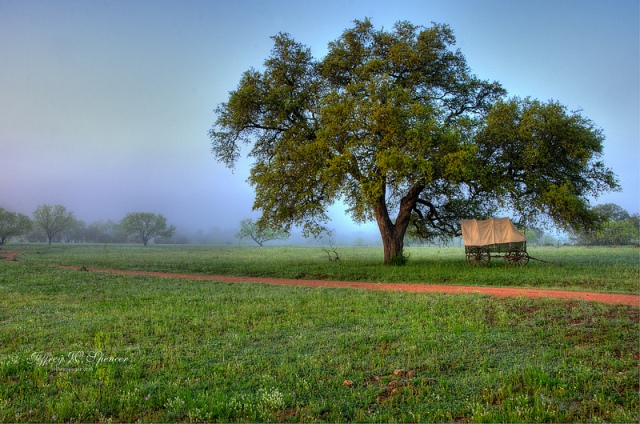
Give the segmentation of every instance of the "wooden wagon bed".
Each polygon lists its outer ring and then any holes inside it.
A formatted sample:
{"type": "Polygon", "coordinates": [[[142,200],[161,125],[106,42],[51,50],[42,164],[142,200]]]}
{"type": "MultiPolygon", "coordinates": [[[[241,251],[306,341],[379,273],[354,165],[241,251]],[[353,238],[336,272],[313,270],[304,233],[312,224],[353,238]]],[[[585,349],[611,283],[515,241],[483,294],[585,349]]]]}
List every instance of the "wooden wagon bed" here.
{"type": "Polygon", "coordinates": [[[526,248],[526,238],[513,224],[509,218],[492,218],[488,220],[482,220],[468,219],[461,222],[463,240],[465,245],[466,262],[473,266],[484,266],[488,265],[492,257],[503,257],[506,265],[513,266],[525,266],[529,260],[526,248]]]}

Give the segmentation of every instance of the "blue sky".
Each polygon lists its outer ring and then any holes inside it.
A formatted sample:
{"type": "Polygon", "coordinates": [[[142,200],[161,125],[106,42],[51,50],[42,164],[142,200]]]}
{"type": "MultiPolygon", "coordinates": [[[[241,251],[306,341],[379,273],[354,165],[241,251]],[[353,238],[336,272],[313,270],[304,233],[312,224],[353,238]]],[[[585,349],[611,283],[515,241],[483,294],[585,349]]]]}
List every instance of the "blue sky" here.
{"type": "MultiPolygon", "coordinates": [[[[482,78],[501,82],[511,95],[557,100],[572,110],[578,109],[602,128],[606,137],[604,161],[618,173],[623,191],[601,197],[593,203],[615,202],[632,213],[640,212],[639,1],[626,0],[539,0],[525,1],[473,0],[231,1],[88,1],[0,0],[0,207],[30,215],[40,203],[63,204],[84,221],[119,220],[128,212],[144,210],[163,214],[181,230],[238,227],[239,220],[252,216],[253,189],[246,183],[249,162],[243,161],[233,173],[212,158],[207,132],[215,120],[213,109],[236,87],[242,72],[252,67],[260,67],[272,48],[271,36],[284,31],[311,48],[316,57],[324,56],[328,42],[334,40],[357,19],[370,17],[376,27],[390,28],[397,20],[408,20],[415,24],[446,23],[451,26],[472,71],[482,78]]],[[[340,207],[333,208],[334,227],[346,232],[354,228],[340,207]]]]}

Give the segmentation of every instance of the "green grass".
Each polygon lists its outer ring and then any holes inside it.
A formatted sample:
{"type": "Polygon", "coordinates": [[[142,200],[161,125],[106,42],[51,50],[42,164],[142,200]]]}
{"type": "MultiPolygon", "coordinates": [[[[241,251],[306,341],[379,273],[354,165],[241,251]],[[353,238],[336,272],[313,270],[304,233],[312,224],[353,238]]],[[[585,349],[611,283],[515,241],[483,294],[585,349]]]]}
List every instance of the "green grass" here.
{"type": "Polygon", "coordinates": [[[533,260],[524,268],[505,268],[502,258],[493,258],[488,268],[474,268],[466,265],[463,247],[411,247],[406,249],[409,259],[408,265],[401,267],[382,267],[382,249],[375,247],[337,247],[340,261],[330,262],[322,247],[305,247],[293,246],[261,247],[164,246],[152,245],[145,247],[134,245],[68,245],[40,246],[24,245],[29,251],[19,258],[33,262],[96,267],[226,275],[232,275],[377,282],[526,287],[624,293],[640,293],[640,248],[533,247],[529,249],[530,256],[559,264],[555,265],[533,260]]]}
{"type": "Polygon", "coordinates": [[[361,281],[374,277],[401,282],[403,277],[424,275],[417,263],[439,277],[451,272],[452,278],[499,282],[491,273],[507,276],[507,271],[553,287],[552,273],[568,267],[583,272],[579,278],[606,281],[637,271],[636,250],[545,250],[531,255],[563,263],[562,267],[531,263],[527,270],[492,267],[480,270],[467,268],[456,249],[412,249],[409,267],[389,269],[378,265],[377,249],[339,248],[341,263],[328,262],[317,248],[182,248],[155,246],[145,249],[127,246],[99,247],[40,246],[21,257],[25,262],[0,262],[0,422],[194,421],[245,422],[414,422],[423,421],[518,422],[636,422],[638,418],[640,310],[633,307],[548,299],[500,298],[478,295],[417,294],[342,289],[316,289],[102,274],[41,266],[37,263],[64,263],[78,265],[215,273],[221,269],[278,276],[296,272],[321,273],[327,278],[342,278],[362,267],[361,281]]]}

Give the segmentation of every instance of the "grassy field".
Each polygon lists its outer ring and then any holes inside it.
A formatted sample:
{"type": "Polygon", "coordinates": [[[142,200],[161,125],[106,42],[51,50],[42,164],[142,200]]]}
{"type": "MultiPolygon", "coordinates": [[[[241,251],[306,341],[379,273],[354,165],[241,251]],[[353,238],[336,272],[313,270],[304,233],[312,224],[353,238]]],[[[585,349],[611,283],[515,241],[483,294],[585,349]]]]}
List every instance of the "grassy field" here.
{"type": "Polygon", "coordinates": [[[532,287],[620,293],[640,293],[640,248],[533,247],[529,249],[530,256],[558,264],[554,265],[532,259],[525,268],[505,268],[502,258],[492,259],[488,268],[472,268],[465,264],[464,247],[412,247],[405,249],[410,259],[406,267],[382,267],[382,247],[338,247],[339,261],[330,262],[322,247],[305,247],[295,246],[261,247],[166,246],[152,245],[145,247],[138,245],[61,245],[47,246],[15,245],[12,249],[30,249],[20,257],[31,262],[96,267],[220,275],[231,275],[356,281],[467,285],[532,287]]]}
{"type": "Polygon", "coordinates": [[[533,261],[524,269],[508,269],[501,264],[484,269],[466,267],[461,248],[411,248],[408,267],[382,268],[379,248],[337,248],[342,260],[332,263],[318,247],[227,248],[151,246],[12,246],[8,249],[28,248],[19,262],[0,262],[0,421],[9,422],[164,422],[168,421],[321,422],[355,421],[366,422],[464,421],[471,422],[636,422],[638,418],[640,315],[639,308],[573,301],[516,298],[502,299],[479,295],[414,294],[343,289],[314,289],[102,274],[49,267],[40,264],[55,264],[207,273],[371,281],[530,286],[638,293],[638,249],[594,249],[570,248],[529,250],[533,256],[559,263],[560,267],[533,261]]]}

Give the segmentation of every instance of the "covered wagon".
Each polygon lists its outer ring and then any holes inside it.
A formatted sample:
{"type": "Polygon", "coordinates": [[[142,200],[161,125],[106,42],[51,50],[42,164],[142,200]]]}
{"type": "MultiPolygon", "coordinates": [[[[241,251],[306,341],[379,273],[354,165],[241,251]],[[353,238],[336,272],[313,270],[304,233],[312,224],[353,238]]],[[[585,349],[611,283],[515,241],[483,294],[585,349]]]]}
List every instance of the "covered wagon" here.
{"type": "Polygon", "coordinates": [[[462,236],[465,246],[466,262],[470,265],[476,265],[485,266],[489,264],[491,257],[503,257],[506,264],[512,266],[525,266],[530,259],[526,249],[526,238],[513,224],[509,218],[493,218],[488,220],[480,220],[470,219],[461,221],[462,236]]]}

